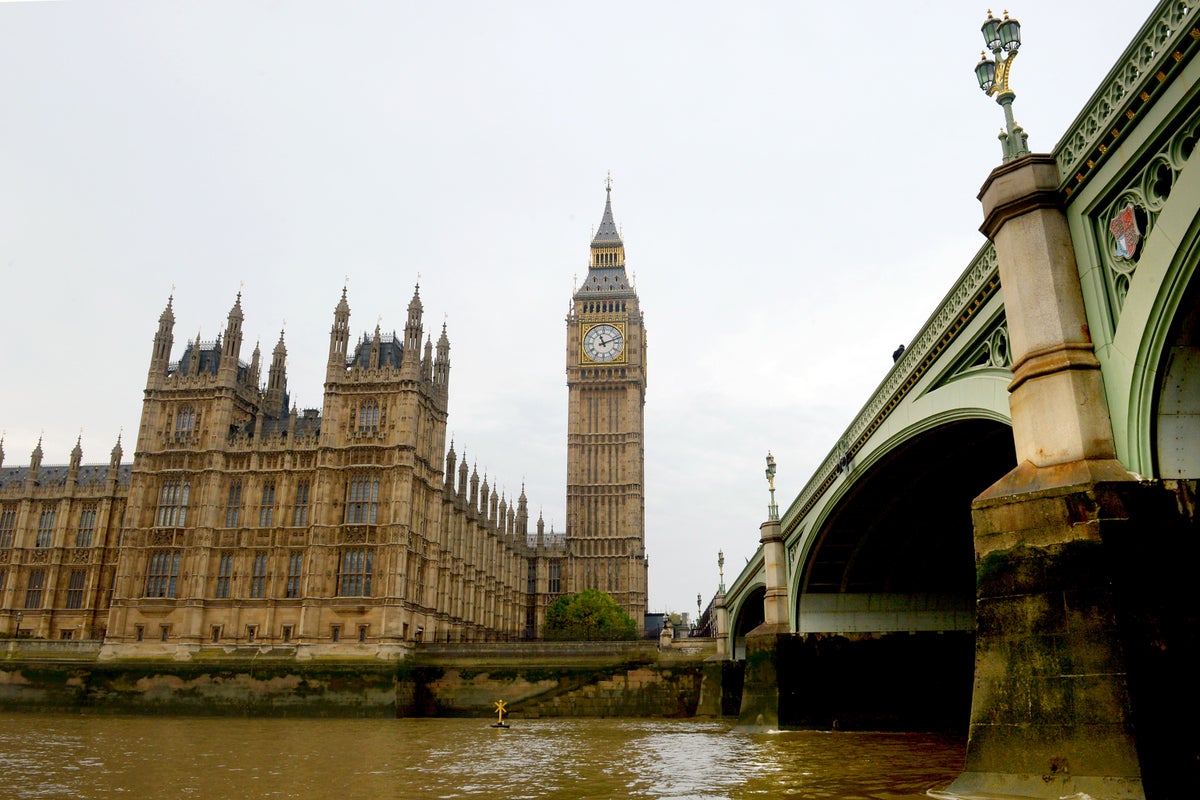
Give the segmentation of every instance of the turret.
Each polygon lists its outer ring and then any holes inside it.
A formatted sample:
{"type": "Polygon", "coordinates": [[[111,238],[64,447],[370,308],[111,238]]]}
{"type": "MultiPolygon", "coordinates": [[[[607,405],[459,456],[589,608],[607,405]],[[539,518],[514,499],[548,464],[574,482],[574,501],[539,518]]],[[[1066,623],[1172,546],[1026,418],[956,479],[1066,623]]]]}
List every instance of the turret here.
{"type": "Polygon", "coordinates": [[[452,439],[446,455],[445,464],[445,477],[444,486],[445,494],[449,496],[454,493],[454,487],[456,459],[456,454],[454,448],[453,440],[452,439]]]}
{"type": "Polygon", "coordinates": [[[479,476],[477,470],[477,464],[472,469],[470,480],[470,487],[469,504],[470,508],[474,509],[478,508],[479,480],[479,476]]]}
{"type": "Polygon", "coordinates": [[[244,319],[240,301],[242,296],[239,290],[236,300],[227,317],[227,323],[223,336],[218,340],[223,342],[221,349],[221,356],[218,375],[227,383],[236,379],[242,341],[242,324],[244,319]]]}
{"type": "Polygon", "coordinates": [[[498,506],[497,523],[501,533],[507,535],[508,531],[507,526],[508,508],[507,501],[503,495],[501,495],[498,506]]]}
{"type": "Polygon", "coordinates": [[[368,369],[378,369],[381,365],[381,329],[378,321],[370,345],[369,356],[367,366],[368,369]]]}
{"type": "Polygon", "coordinates": [[[329,356],[327,367],[327,381],[334,381],[345,374],[348,353],[350,311],[344,286],[341,298],[334,311],[334,319],[330,334],[329,356]]]}
{"type": "Polygon", "coordinates": [[[463,459],[459,466],[458,497],[460,500],[465,502],[467,496],[468,480],[468,470],[466,462],[465,452],[463,459]]]}
{"type": "Polygon", "coordinates": [[[424,349],[424,353],[421,365],[421,376],[423,381],[432,382],[433,378],[433,347],[431,339],[427,337],[424,349]]]}
{"type": "Polygon", "coordinates": [[[498,525],[499,521],[497,511],[498,513],[499,496],[494,486],[493,485],[491,492],[489,507],[488,519],[494,527],[498,525]]]}
{"type": "Polygon", "coordinates": [[[266,396],[264,403],[268,417],[280,417],[287,413],[286,383],[286,361],[287,351],[284,339],[284,333],[281,329],[280,338],[273,351],[271,366],[269,372],[266,396]]]}
{"type": "Polygon", "coordinates": [[[0,467],[2,467],[4,458],[3,442],[3,438],[4,437],[0,436],[0,467]]]}
{"type": "Polygon", "coordinates": [[[417,284],[412,298],[408,307],[408,314],[405,327],[405,337],[403,351],[403,363],[415,366],[418,356],[423,331],[422,326],[423,305],[419,295],[419,284],[417,284]]]}
{"type": "Polygon", "coordinates": [[[536,542],[536,546],[541,549],[545,544],[545,527],[544,518],[542,512],[539,512],[539,517],[536,526],[536,533],[537,537],[536,542]]]}
{"type": "Polygon", "coordinates": [[[260,386],[261,352],[260,344],[257,340],[253,351],[249,373],[248,383],[257,390],[260,386]]]}
{"type": "Polygon", "coordinates": [[[78,474],[82,458],[81,441],[81,434],[71,452],[68,470],[68,485],[77,485],[78,481],[78,474]]]}
{"type": "Polygon", "coordinates": [[[41,437],[40,436],[38,442],[31,454],[31,459],[26,484],[31,487],[37,484],[39,477],[43,454],[41,437]]]}
{"type": "Polygon", "coordinates": [[[528,533],[528,515],[527,500],[524,483],[522,483],[521,492],[518,498],[515,523],[516,528],[516,532],[523,541],[528,533]]]}
{"type": "Polygon", "coordinates": [[[437,353],[433,372],[435,384],[439,385],[444,391],[448,388],[448,378],[450,366],[449,354],[450,346],[444,322],[441,334],[437,343],[437,353]]]}
{"type": "Polygon", "coordinates": [[[149,375],[150,382],[165,376],[169,367],[171,353],[173,345],[173,328],[175,320],[172,307],[173,301],[173,295],[171,295],[159,319],[159,327],[154,339],[149,375]]]}
{"type": "Polygon", "coordinates": [[[487,478],[485,473],[482,483],[482,490],[479,499],[478,511],[482,519],[489,520],[488,511],[488,506],[490,498],[490,490],[487,478]]]}
{"type": "Polygon", "coordinates": [[[107,480],[110,492],[116,484],[119,478],[119,473],[123,450],[121,444],[121,437],[120,433],[116,442],[110,453],[110,461],[108,469],[107,480]]]}

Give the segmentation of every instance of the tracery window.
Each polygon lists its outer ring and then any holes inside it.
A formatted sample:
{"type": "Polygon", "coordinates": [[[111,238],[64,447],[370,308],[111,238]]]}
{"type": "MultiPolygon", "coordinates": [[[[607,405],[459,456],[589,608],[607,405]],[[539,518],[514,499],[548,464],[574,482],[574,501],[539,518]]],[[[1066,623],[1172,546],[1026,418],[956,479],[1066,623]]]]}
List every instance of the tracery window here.
{"type": "Polygon", "coordinates": [[[153,551],[150,556],[145,596],[153,598],[172,598],[176,597],[176,591],[180,554],[178,550],[153,551]]]}
{"type": "Polygon", "coordinates": [[[380,416],[380,410],[377,401],[367,401],[360,406],[358,416],[358,432],[362,433],[375,432],[378,428],[380,416]]]}
{"type": "Polygon", "coordinates": [[[561,592],[561,561],[557,560],[552,560],[548,562],[548,592],[554,594],[561,592]]]}
{"type": "Polygon", "coordinates": [[[81,513],[80,518],[79,526],[76,533],[75,543],[75,547],[80,548],[91,547],[95,528],[97,513],[97,507],[94,505],[89,505],[84,507],[81,513]]]}
{"type": "Polygon", "coordinates": [[[66,609],[81,609],[83,606],[83,599],[86,580],[86,571],[77,569],[70,572],[67,592],[66,595],[66,609]]]}
{"type": "Polygon", "coordinates": [[[234,557],[232,553],[222,553],[219,557],[215,597],[219,599],[228,599],[230,596],[232,569],[234,557]]]}
{"type": "Polygon", "coordinates": [[[191,406],[182,408],[176,413],[175,422],[175,440],[181,440],[191,438],[195,430],[198,416],[191,406]]]}
{"type": "Polygon", "coordinates": [[[42,601],[46,570],[41,568],[31,570],[28,577],[24,608],[27,609],[38,609],[42,607],[42,601]]]}
{"type": "Polygon", "coordinates": [[[160,527],[183,527],[186,523],[186,515],[190,490],[190,482],[186,479],[169,479],[160,486],[155,526],[160,527]]]}
{"type": "Polygon", "coordinates": [[[273,516],[275,501],[275,481],[268,481],[263,484],[262,495],[262,500],[260,506],[260,512],[259,527],[270,527],[273,523],[273,516]]]}
{"type": "Polygon", "coordinates": [[[242,499],[242,483],[240,479],[231,480],[226,509],[225,528],[235,528],[239,526],[240,511],[242,499]]]}
{"type": "Polygon", "coordinates": [[[352,524],[376,524],[379,492],[379,477],[374,475],[362,475],[351,478],[347,489],[345,522],[352,524]]]}
{"type": "Polygon", "coordinates": [[[297,484],[293,524],[295,527],[306,527],[308,523],[310,496],[310,482],[307,480],[302,480],[297,484]]]}
{"type": "Polygon", "coordinates": [[[0,548],[8,548],[12,546],[16,524],[17,514],[15,507],[11,506],[0,507],[0,548]]]}
{"type": "Polygon", "coordinates": [[[253,563],[253,567],[251,583],[251,597],[257,599],[265,597],[265,592],[268,574],[269,553],[265,551],[255,552],[253,563]]]}
{"type": "Polygon", "coordinates": [[[296,598],[300,597],[302,573],[303,567],[303,554],[299,552],[290,553],[289,559],[288,572],[285,597],[290,598],[296,598]]]}
{"type": "Polygon", "coordinates": [[[345,597],[363,597],[370,596],[373,567],[373,550],[362,548],[344,550],[341,555],[338,578],[338,595],[345,597]]]}
{"type": "Polygon", "coordinates": [[[42,548],[52,547],[55,519],[55,510],[52,508],[43,508],[40,513],[35,543],[35,547],[42,548]]]}

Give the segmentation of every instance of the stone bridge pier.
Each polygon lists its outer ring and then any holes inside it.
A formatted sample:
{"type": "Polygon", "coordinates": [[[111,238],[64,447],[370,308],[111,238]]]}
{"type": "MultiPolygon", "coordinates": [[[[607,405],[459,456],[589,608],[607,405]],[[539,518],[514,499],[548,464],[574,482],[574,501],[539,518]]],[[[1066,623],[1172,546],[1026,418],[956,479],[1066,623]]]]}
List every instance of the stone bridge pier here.
{"type": "Polygon", "coordinates": [[[984,232],[995,243],[1014,359],[1009,399],[1018,465],[976,499],[972,506],[977,576],[976,663],[966,764],[946,796],[1144,798],[1154,780],[1177,787],[1188,781],[1168,754],[1194,734],[1151,735],[1150,731],[1180,730],[1196,711],[1195,697],[1167,697],[1156,687],[1167,652],[1180,664],[1194,662],[1194,635],[1188,629],[1182,563],[1195,564],[1194,531],[1187,537],[1177,501],[1163,483],[1143,481],[1118,462],[1101,373],[1090,336],[1055,161],[1051,156],[1029,155],[996,168],[983,186],[984,232]],[[1181,715],[1176,726],[1169,723],[1172,703],[1181,715]]]}

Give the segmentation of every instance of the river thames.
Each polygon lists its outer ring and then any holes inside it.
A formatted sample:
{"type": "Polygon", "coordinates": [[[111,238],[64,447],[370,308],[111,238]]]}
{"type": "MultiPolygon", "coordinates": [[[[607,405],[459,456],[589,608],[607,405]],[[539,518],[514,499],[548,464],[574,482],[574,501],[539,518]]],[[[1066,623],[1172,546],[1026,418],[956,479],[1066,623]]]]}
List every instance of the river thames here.
{"type": "Polygon", "coordinates": [[[730,721],[617,719],[512,719],[510,729],[491,729],[488,719],[305,719],[72,715],[41,713],[1,713],[0,718],[0,798],[311,798],[315,800],[367,798],[732,798],[770,797],[896,800],[924,797],[927,789],[945,787],[961,770],[965,742],[939,735],[796,731],[765,733],[738,733],[730,721]]]}

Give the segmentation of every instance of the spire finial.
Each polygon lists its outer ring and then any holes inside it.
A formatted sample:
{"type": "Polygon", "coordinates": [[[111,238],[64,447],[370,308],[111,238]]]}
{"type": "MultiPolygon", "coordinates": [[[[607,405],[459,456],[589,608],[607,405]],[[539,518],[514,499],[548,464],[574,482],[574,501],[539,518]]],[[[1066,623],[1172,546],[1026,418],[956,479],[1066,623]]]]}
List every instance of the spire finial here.
{"type": "Polygon", "coordinates": [[[607,173],[605,185],[606,187],[606,192],[611,193],[612,184],[611,169],[607,173]]]}

